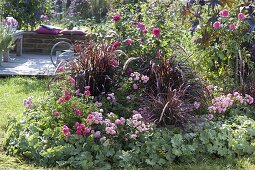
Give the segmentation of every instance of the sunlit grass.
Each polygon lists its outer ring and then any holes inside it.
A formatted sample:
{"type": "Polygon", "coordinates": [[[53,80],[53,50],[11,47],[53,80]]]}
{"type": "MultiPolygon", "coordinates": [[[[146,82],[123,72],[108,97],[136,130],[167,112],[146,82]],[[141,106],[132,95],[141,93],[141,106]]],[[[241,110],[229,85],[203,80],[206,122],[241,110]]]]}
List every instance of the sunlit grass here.
{"type": "Polygon", "coordinates": [[[38,169],[31,165],[25,164],[23,161],[13,157],[7,156],[5,154],[2,147],[2,143],[9,117],[15,117],[22,114],[24,108],[23,104],[23,100],[29,96],[34,96],[35,100],[45,95],[47,90],[48,84],[48,80],[46,79],[26,78],[19,77],[15,78],[0,78],[0,134],[0,169],[3,170],[15,169],[20,170],[27,170],[38,169]]]}
{"type": "Polygon", "coordinates": [[[23,104],[23,100],[29,96],[34,96],[35,100],[39,98],[40,97],[44,96],[48,86],[48,81],[47,79],[25,78],[17,77],[19,78],[10,78],[0,79],[0,97],[1,95],[0,102],[0,128],[5,128],[7,124],[8,117],[12,117],[22,113],[24,109],[23,104]]]}

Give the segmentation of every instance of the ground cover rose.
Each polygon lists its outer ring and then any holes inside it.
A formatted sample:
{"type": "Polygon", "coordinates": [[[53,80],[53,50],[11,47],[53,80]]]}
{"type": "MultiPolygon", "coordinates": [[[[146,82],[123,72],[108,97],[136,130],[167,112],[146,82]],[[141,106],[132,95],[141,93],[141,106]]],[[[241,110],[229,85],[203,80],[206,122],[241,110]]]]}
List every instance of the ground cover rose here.
{"type": "Polygon", "coordinates": [[[120,15],[117,14],[113,16],[113,18],[114,22],[118,22],[120,19],[120,15]]]}
{"type": "Polygon", "coordinates": [[[230,30],[235,30],[236,28],[237,27],[233,24],[230,24],[229,27],[230,30]]]}
{"type": "Polygon", "coordinates": [[[152,29],[152,34],[156,37],[160,37],[160,28],[157,27],[152,29]]]}
{"type": "Polygon", "coordinates": [[[225,9],[221,11],[220,10],[219,15],[222,17],[228,17],[229,15],[229,11],[227,9],[225,9]]]}
{"type": "Polygon", "coordinates": [[[125,41],[125,42],[127,45],[131,45],[133,41],[132,40],[131,38],[127,38],[125,41]]]}
{"type": "Polygon", "coordinates": [[[246,19],[246,15],[242,13],[239,13],[238,15],[238,19],[241,20],[245,20],[246,19]]]}
{"type": "Polygon", "coordinates": [[[213,28],[217,30],[218,29],[221,27],[221,23],[218,21],[217,21],[213,23],[213,28]]]}

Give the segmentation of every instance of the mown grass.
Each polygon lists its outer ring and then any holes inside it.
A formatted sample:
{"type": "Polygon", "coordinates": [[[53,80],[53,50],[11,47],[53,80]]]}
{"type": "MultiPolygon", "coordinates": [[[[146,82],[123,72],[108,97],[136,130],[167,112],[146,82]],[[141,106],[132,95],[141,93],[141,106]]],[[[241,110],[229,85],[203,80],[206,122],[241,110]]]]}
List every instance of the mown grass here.
{"type": "Polygon", "coordinates": [[[15,78],[0,78],[0,135],[0,170],[8,170],[10,169],[25,170],[42,169],[36,167],[31,164],[28,164],[21,160],[17,158],[11,157],[6,155],[3,150],[2,143],[4,137],[4,133],[7,127],[9,117],[15,117],[22,114],[24,109],[23,104],[23,100],[29,96],[33,96],[35,100],[45,95],[48,87],[48,79],[40,79],[24,77],[17,77],[15,78]]]}
{"type": "MultiPolygon", "coordinates": [[[[22,114],[24,109],[23,104],[23,100],[29,96],[33,96],[35,100],[46,95],[46,92],[48,88],[48,79],[40,79],[24,77],[17,77],[13,78],[0,78],[0,140],[0,170],[39,170],[44,168],[37,167],[30,163],[25,162],[21,159],[9,156],[6,155],[3,149],[2,142],[4,137],[4,133],[7,127],[9,117],[15,117],[22,114]]],[[[255,156],[251,156],[253,157],[238,159],[230,162],[225,160],[211,160],[208,158],[201,158],[201,162],[194,164],[189,164],[171,165],[168,170],[214,170],[233,169],[255,170],[255,156]]]]}

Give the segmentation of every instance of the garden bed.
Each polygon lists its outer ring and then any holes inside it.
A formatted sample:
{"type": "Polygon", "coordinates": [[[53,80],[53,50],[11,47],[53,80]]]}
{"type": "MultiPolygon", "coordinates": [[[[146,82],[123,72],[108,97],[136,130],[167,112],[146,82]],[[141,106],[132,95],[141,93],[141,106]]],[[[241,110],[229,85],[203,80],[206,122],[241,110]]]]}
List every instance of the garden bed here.
{"type": "MultiPolygon", "coordinates": [[[[58,167],[76,169],[169,169],[177,167],[186,168],[183,164],[200,165],[205,160],[220,164],[219,168],[241,168],[240,164],[254,168],[253,163],[255,159],[255,114],[254,100],[255,96],[254,83],[255,64],[248,48],[255,41],[254,30],[255,17],[253,12],[255,8],[252,4],[243,4],[236,1],[229,2],[210,0],[208,1],[188,1],[182,4],[178,1],[147,1],[115,3],[116,9],[108,13],[106,21],[103,25],[91,25],[90,30],[98,37],[89,41],[74,43],[72,47],[74,51],[74,59],[63,62],[57,67],[55,77],[49,81],[49,88],[45,97],[37,100],[29,95],[23,102],[24,110],[21,116],[11,118],[3,142],[3,147],[8,155],[20,157],[34,163],[39,166],[53,168],[58,167]]],[[[57,38],[31,34],[29,41],[40,44],[57,38]]],[[[34,48],[44,48],[39,46],[34,48]]]]}

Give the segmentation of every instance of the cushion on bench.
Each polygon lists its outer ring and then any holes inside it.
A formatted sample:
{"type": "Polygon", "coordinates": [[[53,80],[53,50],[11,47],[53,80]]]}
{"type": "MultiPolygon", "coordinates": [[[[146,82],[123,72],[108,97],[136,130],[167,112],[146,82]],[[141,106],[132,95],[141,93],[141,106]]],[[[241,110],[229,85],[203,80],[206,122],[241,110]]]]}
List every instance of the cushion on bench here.
{"type": "Polygon", "coordinates": [[[42,25],[36,30],[34,31],[40,34],[47,34],[54,35],[59,34],[59,33],[62,29],[59,27],[52,26],[48,25],[42,25]]]}

